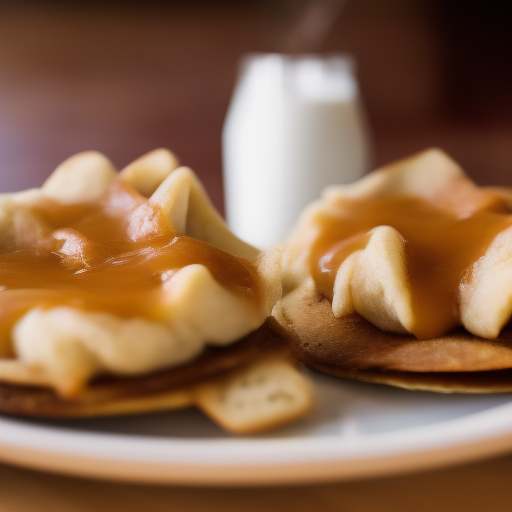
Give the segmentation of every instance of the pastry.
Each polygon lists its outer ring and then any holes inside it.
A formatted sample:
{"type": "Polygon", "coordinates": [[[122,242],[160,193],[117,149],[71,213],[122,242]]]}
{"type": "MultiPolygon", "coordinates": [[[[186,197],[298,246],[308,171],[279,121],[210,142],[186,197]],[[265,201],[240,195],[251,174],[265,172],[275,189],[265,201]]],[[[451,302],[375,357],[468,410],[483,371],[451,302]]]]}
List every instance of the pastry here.
{"type": "Polygon", "coordinates": [[[296,370],[277,323],[269,315],[281,292],[278,271],[281,255],[277,247],[262,254],[234,236],[214,209],[191,169],[179,167],[176,158],[168,150],[156,150],[140,158],[118,173],[107,158],[93,151],[73,156],[58,167],[41,188],[0,196],[0,412],[18,415],[64,417],[128,414],[196,405],[230,431],[245,433],[268,429],[304,416],[311,406],[311,391],[303,376],[296,370]]]}
{"type": "Polygon", "coordinates": [[[283,296],[274,309],[274,316],[294,338],[297,356],[310,367],[332,375],[408,388],[445,392],[489,392],[512,391],[512,327],[509,322],[512,311],[512,222],[510,190],[477,187],[458,165],[440,150],[432,149],[377,170],[353,184],[328,188],[320,200],[306,208],[286,243],[284,261],[283,296]]]}

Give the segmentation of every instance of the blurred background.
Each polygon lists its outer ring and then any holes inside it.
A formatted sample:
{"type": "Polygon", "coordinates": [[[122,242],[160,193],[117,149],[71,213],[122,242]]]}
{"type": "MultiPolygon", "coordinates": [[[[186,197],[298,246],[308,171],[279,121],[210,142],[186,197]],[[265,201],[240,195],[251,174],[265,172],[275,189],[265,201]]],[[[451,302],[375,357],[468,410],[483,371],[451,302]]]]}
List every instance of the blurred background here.
{"type": "MultiPolygon", "coordinates": [[[[300,0],[207,1],[191,0],[160,2],[98,2],[78,3],[5,1],[0,3],[0,191],[9,191],[38,185],[65,158],[78,151],[93,149],[106,153],[119,168],[149,150],[163,146],[175,151],[183,164],[191,166],[204,182],[216,206],[223,212],[221,165],[221,129],[237,75],[239,57],[246,52],[285,52],[286,41],[299,9],[300,0]]],[[[448,151],[480,184],[512,184],[512,2],[497,0],[348,0],[318,50],[322,53],[349,52],[357,59],[358,76],[373,135],[377,166],[435,144],[448,151]]]]}

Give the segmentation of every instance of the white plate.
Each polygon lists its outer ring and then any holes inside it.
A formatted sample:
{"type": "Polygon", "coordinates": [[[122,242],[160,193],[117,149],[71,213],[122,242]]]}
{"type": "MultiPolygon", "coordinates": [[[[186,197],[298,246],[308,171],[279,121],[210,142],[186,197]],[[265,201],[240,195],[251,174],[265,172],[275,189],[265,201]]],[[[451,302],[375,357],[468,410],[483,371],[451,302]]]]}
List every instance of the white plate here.
{"type": "Polygon", "coordinates": [[[512,395],[469,396],[412,392],[375,385],[339,380],[311,372],[318,392],[316,411],[308,419],[280,431],[257,437],[243,438],[227,435],[198,412],[190,410],[131,417],[91,420],[39,422],[0,417],[0,457],[3,461],[39,469],[86,476],[144,482],[184,484],[219,484],[230,485],[298,483],[374,476],[471,460],[512,450],[512,395]]]}

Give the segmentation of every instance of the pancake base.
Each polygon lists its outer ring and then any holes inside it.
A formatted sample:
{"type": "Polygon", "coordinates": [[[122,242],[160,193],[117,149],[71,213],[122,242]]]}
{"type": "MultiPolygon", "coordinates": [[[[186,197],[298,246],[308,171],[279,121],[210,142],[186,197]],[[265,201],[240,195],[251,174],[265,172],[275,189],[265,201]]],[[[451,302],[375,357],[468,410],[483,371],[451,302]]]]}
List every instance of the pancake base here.
{"type": "Polygon", "coordinates": [[[269,318],[261,327],[236,343],[226,347],[209,347],[195,360],[182,366],[144,376],[130,377],[102,377],[91,382],[82,393],[72,399],[65,399],[59,396],[51,389],[15,385],[0,383],[0,413],[34,417],[86,417],[143,413],[153,411],[175,409],[195,405],[195,387],[213,381],[262,358],[274,354],[290,357],[286,350],[286,344],[282,329],[273,318],[269,318]]]}
{"type": "Polygon", "coordinates": [[[419,340],[411,335],[404,335],[382,331],[356,313],[339,319],[333,316],[331,302],[310,284],[287,293],[275,309],[274,316],[288,332],[293,341],[293,350],[296,358],[311,368],[333,376],[399,387],[407,389],[452,393],[489,393],[512,392],[512,326],[507,326],[497,339],[489,340],[477,337],[461,328],[437,339],[419,340]]]}
{"type": "Polygon", "coordinates": [[[309,365],[313,369],[333,376],[365,382],[392,386],[414,391],[424,391],[444,393],[488,394],[495,393],[505,393],[512,392],[512,370],[499,370],[484,372],[434,372],[430,373],[385,371],[379,370],[344,370],[327,366],[309,365]]]}

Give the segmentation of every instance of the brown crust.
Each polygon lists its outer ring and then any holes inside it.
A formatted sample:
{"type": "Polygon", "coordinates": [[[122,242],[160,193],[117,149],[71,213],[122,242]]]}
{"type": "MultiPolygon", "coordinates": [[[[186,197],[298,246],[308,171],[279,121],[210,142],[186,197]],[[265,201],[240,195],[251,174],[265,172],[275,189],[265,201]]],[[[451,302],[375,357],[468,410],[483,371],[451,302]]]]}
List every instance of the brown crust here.
{"type": "Polygon", "coordinates": [[[339,377],[371,383],[389,385],[409,390],[448,393],[469,393],[473,394],[502,393],[512,392],[512,369],[483,372],[432,372],[428,373],[373,370],[343,370],[335,367],[323,366],[312,366],[312,368],[327,374],[339,377]]]}
{"type": "Polygon", "coordinates": [[[439,391],[482,392],[512,391],[512,371],[505,370],[512,367],[512,327],[506,327],[497,339],[489,340],[477,337],[462,329],[432,340],[418,340],[410,335],[402,335],[382,331],[357,314],[337,319],[333,316],[331,302],[319,294],[313,286],[296,289],[286,296],[276,308],[276,317],[293,336],[295,353],[298,359],[310,367],[332,375],[371,382],[378,382],[413,389],[426,389],[439,391]]]}
{"type": "Polygon", "coordinates": [[[206,349],[201,356],[192,362],[176,368],[143,376],[124,378],[104,377],[94,381],[78,396],[72,399],[61,398],[52,389],[0,384],[0,413],[44,417],[68,417],[134,413],[151,410],[192,405],[188,395],[198,383],[211,379],[256,360],[270,352],[280,352],[287,350],[283,330],[274,319],[269,318],[260,328],[236,343],[227,347],[206,349]]]}

